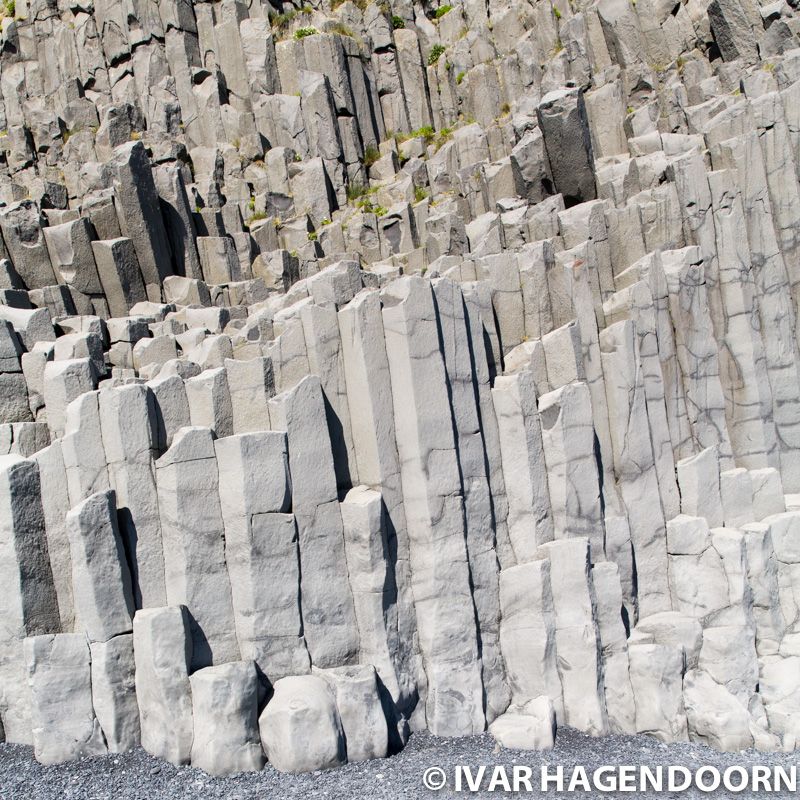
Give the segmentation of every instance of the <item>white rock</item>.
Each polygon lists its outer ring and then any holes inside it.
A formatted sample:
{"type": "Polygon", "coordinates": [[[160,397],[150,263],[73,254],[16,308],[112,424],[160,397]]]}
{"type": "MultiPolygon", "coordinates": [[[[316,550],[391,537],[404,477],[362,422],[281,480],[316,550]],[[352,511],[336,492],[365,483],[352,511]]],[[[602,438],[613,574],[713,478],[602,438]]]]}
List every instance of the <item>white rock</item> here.
{"type": "Polygon", "coordinates": [[[261,741],[269,763],[280,772],[300,773],[333,768],[346,762],[345,740],[340,718],[332,691],[322,679],[313,675],[283,678],[275,684],[273,696],[259,718],[261,741]]]}
{"type": "Polygon", "coordinates": [[[193,739],[193,723],[191,689],[189,678],[189,667],[192,656],[192,641],[186,609],[182,607],[140,610],[134,618],[133,633],[135,661],[135,685],[140,717],[142,747],[149,753],[177,765],[189,763],[193,739]]]}
{"type": "Polygon", "coordinates": [[[203,668],[190,676],[194,732],[191,753],[191,764],[213,775],[226,775],[232,773],[261,770],[265,762],[258,731],[258,681],[255,666],[251,660],[203,668]]]}
{"type": "Polygon", "coordinates": [[[103,734],[92,705],[90,645],[82,634],[57,634],[31,637],[25,640],[25,654],[31,694],[31,714],[34,750],[37,760],[44,764],[55,764],[87,756],[104,754],[106,750],[103,734]]]}
{"type": "Polygon", "coordinates": [[[523,706],[512,706],[503,714],[490,724],[489,731],[499,744],[508,749],[521,750],[549,750],[554,747],[556,735],[556,717],[552,702],[549,697],[541,696],[530,701],[523,706]]]}

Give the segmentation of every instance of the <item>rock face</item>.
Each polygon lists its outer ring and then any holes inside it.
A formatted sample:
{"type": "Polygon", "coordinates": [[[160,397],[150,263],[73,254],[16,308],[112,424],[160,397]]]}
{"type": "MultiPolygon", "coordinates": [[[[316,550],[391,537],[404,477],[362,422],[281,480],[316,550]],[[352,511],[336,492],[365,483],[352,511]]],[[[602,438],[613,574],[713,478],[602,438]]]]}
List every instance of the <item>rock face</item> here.
{"type": "Polygon", "coordinates": [[[594,735],[637,733],[728,748],[794,749],[800,735],[800,29],[793,5],[741,0],[667,4],[605,0],[589,3],[357,3],[177,2],[69,5],[19,0],[0,16],[0,443],[0,731],[48,763],[135,747],[216,774],[258,769],[317,770],[397,752],[415,729],[458,737],[490,730],[505,747],[548,748],[562,723],[594,735]]]}

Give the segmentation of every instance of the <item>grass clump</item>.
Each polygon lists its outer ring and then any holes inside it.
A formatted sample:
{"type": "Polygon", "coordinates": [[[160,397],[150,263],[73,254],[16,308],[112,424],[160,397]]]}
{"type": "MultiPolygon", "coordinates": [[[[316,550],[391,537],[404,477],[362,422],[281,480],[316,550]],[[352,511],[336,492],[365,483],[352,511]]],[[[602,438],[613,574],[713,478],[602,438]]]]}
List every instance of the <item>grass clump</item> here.
{"type": "Polygon", "coordinates": [[[287,32],[290,25],[298,16],[303,15],[308,16],[313,13],[313,9],[309,6],[305,6],[299,9],[292,9],[284,13],[270,15],[270,21],[273,31],[278,35],[282,35],[287,32]]]}
{"type": "Polygon", "coordinates": [[[253,213],[248,219],[246,225],[251,228],[254,223],[267,218],[267,213],[258,211],[253,213]]]}
{"type": "Polygon", "coordinates": [[[311,26],[303,27],[297,29],[294,34],[294,38],[298,40],[311,36],[318,34],[319,32],[315,27],[311,26]]]}
{"type": "Polygon", "coordinates": [[[426,146],[435,145],[437,151],[448,141],[453,137],[453,128],[444,128],[437,132],[432,126],[428,125],[419,128],[413,131],[409,134],[396,134],[395,139],[398,146],[404,142],[414,138],[422,138],[426,146]]]}
{"type": "Polygon", "coordinates": [[[406,27],[405,21],[401,16],[393,15],[391,19],[392,27],[394,30],[403,29],[406,27]]]}
{"type": "Polygon", "coordinates": [[[360,183],[354,183],[349,184],[346,190],[347,201],[352,202],[364,197],[370,193],[370,189],[367,185],[360,183]]]}
{"type": "Polygon", "coordinates": [[[367,168],[371,167],[376,162],[380,159],[381,155],[379,150],[373,145],[368,145],[365,150],[362,160],[362,164],[367,168]]]}
{"type": "Polygon", "coordinates": [[[444,5],[439,7],[436,11],[434,15],[435,19],[438,20],[448,13],[453,9],[453,6],[448,4],[449,5],[444,5]]]}
{"type": "Polygon", "coordinates": [[[435,44],[431,49],[428,59],[428,65],[431,66],[436,64],[441,55],[445,52],[445,47],[440,44],[435,44]]]}
{"type": "Polygon", "coordinates": [[[414,191],[414,202],[418,203],[428,198],[429,194],[423,187],[417,186],[414,191]]]}
{"type": "Polygon", "coordinates": [[[330,33],[348,37],[351,38],[355,38],[353,31],[347,26],[340,22],[338,22],[330,27],[329,31],[330,33]]]}
{"type": "Polygon", "coordinates": [[[462,71],[458,73],[456,77],[456,81],[457,85],[460,85],[463,81],[463,80],[466,75],[466,71],[462,71]]]}

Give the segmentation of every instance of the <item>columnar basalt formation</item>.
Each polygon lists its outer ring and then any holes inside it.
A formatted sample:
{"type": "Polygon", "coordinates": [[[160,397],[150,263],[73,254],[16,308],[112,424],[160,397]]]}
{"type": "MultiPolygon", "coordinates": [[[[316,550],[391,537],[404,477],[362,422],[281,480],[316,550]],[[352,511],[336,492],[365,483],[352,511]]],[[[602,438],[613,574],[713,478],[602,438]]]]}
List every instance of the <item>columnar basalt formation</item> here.
{"type": "Polygon", "coordinates": [[[794,749],[800,736],[800,99],[800,23],[792,3],[750,0],[462,2],[315,0],[301,7],[258,0],[69,5],[39,0],[6,0],[0,14],[0,732],[47,763],[135,748],[216,774],[263,768],[306,772],[399,751],[414,730],[459,737],[489,731],[506,747],[551,748],[559,724],[594,734],[639,733],[724,748],[794,749]]]}

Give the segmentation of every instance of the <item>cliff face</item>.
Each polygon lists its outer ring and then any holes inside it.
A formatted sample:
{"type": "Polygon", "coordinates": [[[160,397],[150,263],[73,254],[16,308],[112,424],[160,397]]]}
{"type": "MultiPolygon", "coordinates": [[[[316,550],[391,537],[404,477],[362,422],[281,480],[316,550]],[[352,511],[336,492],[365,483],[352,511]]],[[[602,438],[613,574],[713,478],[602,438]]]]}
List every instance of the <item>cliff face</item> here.
{"type": "Polygon", "coordinates": [[[800,298],[800,24],[791,5],[750,0],[601,2],[325,3],[300,8],[241,2],[10,2],[3,7],[0,70],[0,557],[0,714],[7,741],[33,743],[39,760],[50,762],[135,747],[216,773],[253,769],[314,770],[394,752],[414,728],[454,737],[490,729],[507,746],[548,747],[561,723],[595,734],[637,732],[729,748],[794,749],[800,721],[800,365],[796,321],[800,298]]]}

